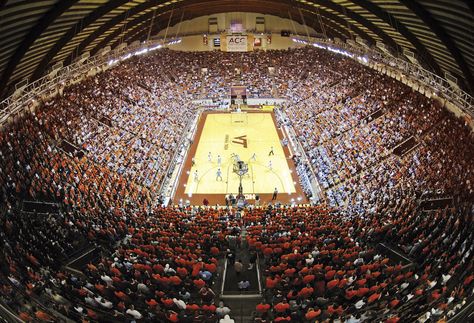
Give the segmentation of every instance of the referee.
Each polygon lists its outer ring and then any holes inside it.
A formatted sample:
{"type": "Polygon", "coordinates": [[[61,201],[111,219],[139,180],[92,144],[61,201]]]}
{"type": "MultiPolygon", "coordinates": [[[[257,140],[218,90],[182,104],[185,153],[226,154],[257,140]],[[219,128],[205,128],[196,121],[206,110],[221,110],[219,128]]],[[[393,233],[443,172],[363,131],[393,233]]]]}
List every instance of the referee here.
{"type": "Polygon", "coordinates": [[[272,145],[268,156],[274,155],[274,152],[273,147],[272,145]]]}
{"type": "Polygon", "coordinates": [[[276,187],[275,188],[275,189],[273,193],[272,200],[276,200],[277,199],[278,191],[276,187]]]}

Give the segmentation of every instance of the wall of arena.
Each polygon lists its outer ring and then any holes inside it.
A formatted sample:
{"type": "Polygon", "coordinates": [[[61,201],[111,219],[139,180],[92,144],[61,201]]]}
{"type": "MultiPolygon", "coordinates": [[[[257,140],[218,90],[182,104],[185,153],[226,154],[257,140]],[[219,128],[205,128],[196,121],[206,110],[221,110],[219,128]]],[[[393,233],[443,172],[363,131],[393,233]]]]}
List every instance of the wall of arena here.
{"type": "Polygon", "coordinates": [[[313,28],[306,27],[294,21],[271,15],[266,15],[255,13],[248,13],[235,12],[231,13],[222,13],[209,16],[205,16],[182,22],[163,30],[154,37],[162,39],[164,38],[171,39],[177,37],[181,38],[181,43],[172,46],[172,49],[186,51],[206,51],[220,49],[214,46],[214,39],[220,39],[220,33],[226,31],[230,31],[232,22],[242,23],[242,30],[255,31],[255,38],[261,36],[261,44],[260,49],[286,49],[290,47],[300,47],[303,45],[292,42],[291,37],[281,37],[281,30],[287,30],[294,34],[317,36],[317,34],[313,28]],[[263,17],[265,22],[263,26],[256,27],[257,17],[263,17]],[[215,18],[217,25],[210,26],[209,19],[215,18]]]}
{"type": "Polygon", "coordinates": [[[263,17],[265,21],[265,32],[280,33],[281,30],[288,30],[293,33],[302,34],[306,34],[307,32],[311,35],[317,34],[313,28],[304,26],[295,21],[271,15],[256,13],[232,12],[228,13],[222,13],[199,17],[191,20],[184,21],[161,31],[158,34],[159,38],[165,35],[169,36],[202,33],[209,33],[209,18],[217,18],[217,30],[229,30],[232,22],[241,22],[243,30],[258,30],[256,23],[256,17],[263,17]]]}
{"type": "MultiPolygon", "coordinates": [[[[170,49],[182,51],[210,51],[218,49],[213,46],[213,39],[222,37],[219,34],[209,35],[207,44],[203,42],[203,35],[197,35],[181,36],[181,42],[170,47],[170,49]]],[[[293,42],[291,37],[283,37],[279,34],[275,33],[271,35],[271,43],[268,42],[266,36],[262,39],[262,43],[261,50],[280,50],[284,49],[293,48],[303,47],[303,44],[293,42]]]]}

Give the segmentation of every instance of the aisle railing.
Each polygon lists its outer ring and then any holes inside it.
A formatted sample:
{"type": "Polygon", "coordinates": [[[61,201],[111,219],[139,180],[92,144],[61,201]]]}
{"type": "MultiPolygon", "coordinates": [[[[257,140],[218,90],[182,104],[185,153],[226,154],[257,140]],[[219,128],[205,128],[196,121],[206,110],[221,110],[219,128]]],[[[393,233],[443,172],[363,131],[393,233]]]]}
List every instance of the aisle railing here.
{"type": "MultiPolygon", "coordinates": [[[[0,102],[0,126],[9,119],[25,109],[33,106],[43,99],[48,99],[55,95],[68,85],[81,80],[85,75],[102,71],[122,61],[137,55],[142,55],[177,42],[173,40],[163,44],[163,40],[152,40],[143,43],[135,42],[128,46],[124,44],[111,51],[100,51],[97,55],[79,60],[72,64],[52,71],[41,78],[18,88],[12,95],[0,102]]],[[[450,102],[469,115],[474,118],[474,97],[457,87],[452,85],[449,81],[425,69],[421,66],[396,57],[390,56],[374,49],[362,46],[339,42],[335,43],[331,40],[312,37],[307,37],[295,35],[294,41],[323,48],[346,55],[371,68],[399,71],[401,77],[407,77],[430,90],[433,94],[441,97],[450,102]]]]}
{"type": "Polygon", "coordinates": [[[293,41],[328,50],[351,58],[362,64],[370,67],[374,69],[385,69],[385,72],[392,71],[398,71],[400,78],[407,78],[425,88],[430,90],[431,93],[442,98],[456,106],[464,112],[474,118],[474,97],[451,83],[446,79],[425,69],[420,65],[414,64],[406,60],[386,54],[373,48],[369,48],[356,43],[352,44],[340,42],[335,43],[331,40],[318,38],[297,36],[293,41]]]}
{"type": "Polygon", "coordinates": [[[133,43],[128,46],[125,45],[108,52],[99,52],[97,55],[80,60],[70,65],[57,69],[53,70],[48,74],[33,82],[21,86],[10,96],[0,102],[0,126],[19,113],[29,108],[62,92],[65,87],[80,81],[88,75],[104,71],[109,68],[120,62],[135,56],[142,55],[156,50],[162,48],[170,43],[163,44],[157,41],[149,41],[142,43],[133,43]]]}
{"type": "MultiPolygon", "coordinates": [[[[291,147],[300,157],[300,163],[307,165],[310,171],[310,174],[306,174],[306,176],[302,176],[302,174],[299,174],[300,179],[306,180],[308,182],[307,185],[311,191],[313,198],[313,203],[322,202],[326,199],[316,176],[317,172],[314,168],[304,149],[298,139],[296,132],[293,127],[282,122],[283,126],[288,134],[291,147]]],[[[280,108],[275,110],[275,114],[278,120],[286,120],[287,118],[286,113],[280,108]]]]}

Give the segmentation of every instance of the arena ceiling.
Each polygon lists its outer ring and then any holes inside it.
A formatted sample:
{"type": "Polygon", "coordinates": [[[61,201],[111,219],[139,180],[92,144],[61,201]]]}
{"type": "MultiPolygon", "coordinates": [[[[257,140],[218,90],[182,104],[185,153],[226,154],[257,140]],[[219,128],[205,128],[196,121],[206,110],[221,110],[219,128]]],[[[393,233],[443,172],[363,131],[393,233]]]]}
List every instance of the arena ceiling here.
{"type": "Polygon", "coordinates": [[[442,76],[446,71],[457,77],[469,92],[474,93],[473,75],[474,71],[474,2],[467,0],[277,0],[128,0],[0,0],[0,98],[10,93],[14,84],[24,79],[32,81],[40,77],[55,63],[63,61],[65,66],[87,50],[92,56],[102,48],[109,45],[113,48],[120,43],[146,39],[151,27],[153,33],[184,20],[220,12],[252,12],[271,14],[305,23],[329,38],[353,39],[362,38],[372,45],[381,41],[395,53],[403,53],[403,49],[412,51],[426,68],[442,76]]]}

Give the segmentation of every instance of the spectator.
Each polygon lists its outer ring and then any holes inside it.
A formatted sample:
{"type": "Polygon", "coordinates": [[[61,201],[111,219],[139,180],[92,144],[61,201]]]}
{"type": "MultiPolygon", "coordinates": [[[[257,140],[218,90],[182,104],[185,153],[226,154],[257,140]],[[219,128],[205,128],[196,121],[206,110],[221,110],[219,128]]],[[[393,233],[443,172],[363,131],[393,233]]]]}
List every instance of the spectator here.
{"type": "Polygon", "coordinates": [[[244,279],[244,280],[239,281],[238,283],[238,287],[241,292],[244,291],[248,291],[249,287],[250,287],[250,283],[249,281],[244,279]]]}
{"type": "Polygon", "coordinates": [[[237,276],[240,276],[241,272],[242,274],[243,268],[244,267],[242,262],[239,258],[239,260],[235,261],[234,266],[234,270],[237,276]]]}
{"type": "Polygon", "coordinates": [[[225,315],[224,318],[220,319],[219,322],[222,323],[233,323],[235,322],[233,318],[232,320],[229,315],[225,315]]]}
{"type": "Polygon", "coordinates": [[[216,314],[221,318],[225,317],[225,316],[230,314],[231,311],[229,307],[225,306],[224,302],[223,301],[219,301],[218,307],[216,309],[216,314]]]}

